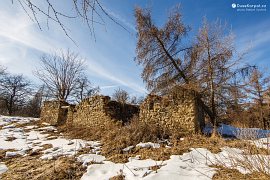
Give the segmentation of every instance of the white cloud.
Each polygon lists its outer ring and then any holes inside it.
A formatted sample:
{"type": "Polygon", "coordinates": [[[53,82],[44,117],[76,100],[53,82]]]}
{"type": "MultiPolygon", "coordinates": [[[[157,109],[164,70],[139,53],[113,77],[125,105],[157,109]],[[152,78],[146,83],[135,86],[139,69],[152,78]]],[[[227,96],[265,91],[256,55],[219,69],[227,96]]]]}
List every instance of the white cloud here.
{"type": "Polygon", "coordinates": [[[103,90],[104,89],[109,89],[118,87],[118,85],[107,85],[103,86],[98,87],[103,90]]]}
{"type": "MultiPolygon", "coordinates": [[[[265,21],[265,22],[255,25],[251,26],[253,27],[248,27],[244,29],[242,29],[236,32],[238,35],[236,38],[238,47],[242,48],[241,49],[250,47],[253,49],[255,49],[265,44],[270,42],[270,30],[269,21],[265,21]]],[[[262,50],[264,50],[263,48],[262,50]]]]}
{"type": "MultiPolygon", "coordinates": [[[[50,31],[44,30],[40,31],[35,23],[31,21],[27,15],[18,7],[16,9],[15,5],[7,4],[7,3],[2,6],[2,2],[1,1],[0,14],[0,59],[0,63],[5,65],[14,72],[15,71],[18,73],[22,73],[32,77],[32,72],[35,68],[34,66],[37,60],[42,53],[50,53],[57,49],[62,48],[69,48],[78,49],[64,34],[59,27],[54,28],[58,26],[51,24],[50,31]],[[12,10],[4,7],[14,6],[12,10]],[[33,53],[35,49],[40,53],[33,53]],[[59,34],[61,35],[59,38],[59,34]]],[[[130,88],[140,93],[146,93],[146,90],[128,77],[118,77],[111,69],[107,69],[101,64],[93,59],[88,57],[88,69],[93,73],[102,78],[130,88]]],[[[87,54],[87,52],[80,52],[84,54],[87,54]]]]}
{"type": "Polygon", "coordinates": [[[147,90],[143,87],[142,87],[135,82],[131,82],[133,81],[127,78],[121,77],[123,78],[119,78],[113,75],[114,74],[110,72],[103,68],[98,64],[97,64],[94,62],[88,62],[88,66],[87,66],[90,71],[102,76],[103,77],[119,84],[130,88],[138,92],[143,94],[147,93],[147,90]]]}

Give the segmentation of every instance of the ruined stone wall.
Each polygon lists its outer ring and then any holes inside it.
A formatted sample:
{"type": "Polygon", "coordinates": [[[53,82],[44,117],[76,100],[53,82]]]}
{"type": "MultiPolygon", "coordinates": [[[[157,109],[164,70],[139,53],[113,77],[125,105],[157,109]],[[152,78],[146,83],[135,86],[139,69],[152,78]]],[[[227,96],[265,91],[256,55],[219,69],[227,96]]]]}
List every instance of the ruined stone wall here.
{"type": "Polygon", "coordinates": [[[100,96],[96,96],[89,98],[85,99],[79,104],[75,107],[70,108],[68,115],[68,121],[67,119],[68,124],[84,126],[103,126],[114,121],[117,121],[123,123],[127,122],[131,119],[134,114],[138,114],[139,110],[139,108],[135,106],[126,104],[122,104],[115,101],[111,101],[109,96],[102,96],[98,95],[100,96]]]}
{"type": "Polygon", "coordinates": [[[96,96],[85,99],[78,105],[68,105],[67,103],[55,101],[48,102],[44,102],[41,114],[41,119],[53,125],[57,125],[65,123],[74,126],[102,127],[113,122],[119,122],[123,124],[129,121],[134,115],[139,114],[140,120],[150,124],[154,124],[160,126],[164,131],[174,133],[175,131],[188,132],[199,132],[204,126],[204,114],[201,106],[197,103],[196,99],[191,91],[178,89],[171,92],[169,96],[160,97],[155,95],[149,95],[141,105],[140,109],[136,106],[125,104],[110,100],[110,97],[106,96],[96,96]]]}
{"type": "Polygon", "coordinates": [[[43,104],[40,117],[41,117],[41,120],[48,123],[52,125],[60,125],[65,123],[68,110],[69,104],[65,102],[59,101],[45,101],[43,104]]]}
{"type": "Polygon", "coordinates": [[[141,105],[140,108],[140,120],[148,123],[152,123],[158,125],[163,128],[164,131],[173,132],[177,131],[190,132],[199,132],[204,125],[204,114],[201,106],[199,105],[194,97],[194,94],[190,91],[181,89],[177,89],[172,92],[169,96],[161,97],[154,95],[149,95],[141,105]]]}

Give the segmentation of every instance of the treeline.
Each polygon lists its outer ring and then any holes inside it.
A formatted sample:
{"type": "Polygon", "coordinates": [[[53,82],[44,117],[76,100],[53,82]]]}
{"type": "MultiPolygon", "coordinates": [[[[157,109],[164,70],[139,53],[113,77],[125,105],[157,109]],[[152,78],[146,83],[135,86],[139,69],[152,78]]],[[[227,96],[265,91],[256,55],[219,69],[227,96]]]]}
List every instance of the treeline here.
{"type": "Polygon", "coordinates": [[[22,115],[27,116],[38,117],[40,112],[40,108],[43,96],[44,91],[44,87],[42,86],[43,87],[34,88],[34,87],[27,78],[22,75],[9,74],[5,68],[1,66],[0,73],[0,114],[9,115],[22,115]]]}

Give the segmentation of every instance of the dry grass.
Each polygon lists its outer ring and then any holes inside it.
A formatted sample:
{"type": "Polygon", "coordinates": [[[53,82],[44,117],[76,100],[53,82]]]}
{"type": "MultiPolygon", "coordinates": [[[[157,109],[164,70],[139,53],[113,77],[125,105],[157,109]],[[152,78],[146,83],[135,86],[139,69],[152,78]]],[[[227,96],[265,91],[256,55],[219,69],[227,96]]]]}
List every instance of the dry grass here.
{"type": "Polygon", "coordinates": [[[6,141],[12,141],[16,139],[17,139],[17,138],[10,136],[12,137],[8,137],[7,136],[6,141]]]}
{"type": "MultiPolygon", "coordinates": [[[[226,140],[218,136],[212,137],[210,138],[203,135],[192,134],[182,139],[178,138],[182,136],[171,137],[170,141],[171,143],[170,148],[164,146],[167,144],[161,144],[161,147],[156,149],[150,148],[134,148],[128,152],[123,152],[123,149],[131,145],[135,146],[141,142],[158,142],[158,139],[169,137],[159,127],[142,123],[135,118],[131,123],[125,126],[113,123],[109,124],[105,127],[94,127],[90,128],[84,127],[76,127],[64,126],[58,127],[58,133],[52,132],[52,135],[56,135],[62,132],[66,136],[73,138],[78,138],[88,140],[100,140],[102,143],[102,153],[106,158],[107,160],[119,163],[127,162],[129,157],[139,155],[141,159],[151,159],[161,161],[169,159],[171,155],[182,155],[182,154],[190,151],[190,148],[205,148],[215,154],[221,152],[221,148],[226,146],[235,148],[244,149],[244,154],[248,155],[269,154],[267,150],[259,148],[249,142],[240,140],[226,140]]],[[[12,160],[6,160],[6,163],[9,167],[9,171],[4,174],[2,178],[11,179],[68,179],[71,177],[74,179],[79,179],[85,171],[79,163],[72,159],[64,157],[53,161],[44,161],[36,158],[40,155],[35,153],[31,156],[20,158],[16,158],[12,160]]],[[[223,167],[224,166],[215,166],[219,169],[213,179],[268,179],[267,174],[260,172],[253,172],[255,173],[245,175],[236,170],[223,167]]],[[[121,180],[125,178],[121,173],[117,176],[110,179],[114,180],[121,180]]],[[[90,148],[86,148],[79,151],[79,154],[89,153],[90,148]]],[[[152,170],[156,170],[161,167],[152,167],[152,170]]],[[[38,126],[42,126],[40,122],[38,125],[38,126]]],[[[45,149],[50,147],[48,145],[45,149]]]]}
{"type": "Polygon", "coordinates": [[[10,151],[11,152],[17,151],[14,149],[3,149],[5,150],[1,149],[0,150],[0,159],[2,162],[5,158],[6,152],[10,151]]]}
{"type": "Polygon", "coordinates": [[[47,125],[41,124],[44,122],[40,121],[29,121],[31,122],[20,124],[22,123],[15,123],[15,127],[18,128],[23,128],[27,126],[33,126],[44,127],[47,125]]]}
{"type": "Polygon", "coordinates": [[[59,158],[56,160],[42,160],[38,158],[30,156],[25,156],[27,157],[13,159],[5,162],[9,169],[6,173],[2,174],[2,178],[5,179],[19,180],[23,179],[44,180],[48,179],[52,180],[73,179],[80,179],[84,172],[85,172],[85,168],[78,162],[73,158],[63,157],[59,158]]]}
{"type": "Polygon", "coordinates": [[[115,176],[110,178],[109,180],[125,180],[125,176],[122,174],[115,176]]]}
{"type": "Polygon", "coordinates": [[[150,141],[155,142],[162,137],[161,130],[157,127],[152,126],[142,123],[136,119],[128,125],[124,126],[117,124],[113,123],[103,127],[94,127],[90,128],[82,127],[72,127],[64,126],[60,127],[60,132],[64,133],[67,136],[71,138],[79,138],[87,140],[101,140],[102,144],[102,154],[106,156],[109,159],[119,162],[125,162],[128,157],[125,153],[124,155],[123,149],[129,146],[137,144],[141,142],[146,142],[150,141]]]}
{"type": "Polygon", "coordinates": [[[216,173],[213,177],[212,179],[215,180],[269,180],[269,176],[265,176],[265,175],[258,172],[254,172],[250,174],[243,174],[238,171],[239,170],[234,169],[226,168],[222,166],[211,166],[217,168],[216,173]]]}
{"type": "Polygon", "coordinates": [[[165,148],[165,144],[160,146],[162,147],[155,149],[139,148],[135,148],[128,152],[123,152],[123,149],[129,146],[135,146],[141,142],[158,142],[158,139],[161,139],[167,136],[160,128],[160,127],[139,122],[137,118],[134,118],[129,125],[122,126],[122,125],[113,123],[103,127],[94,127],[90,128],[84,127],[75,127],[61,126],[58,131],[63,133],[67,136],[71,138],[79,138],[87,140],[101,140],[102,144],[102,154],[109,160],[114,162],[119,163],[127,162],[129,157],[137,155],[141,155],[141,159],[145,159],[150,158],[154,160],[164,160],[169,159],[172,154],[177,155],[181,155],[186,152],[189,152],[190,148],[206,148],[213,153],[217,153],[221,152],[221,148],[225,147],[225,146],[243,149],[249,148],[253,146],[253,154],[260,153],[266,153],[265,150],[256,148],[248,142],[244,142],[239,140],[225,140],[218,136],[209,138],[203,135],[195,134],[191,134],[182,140],[177,136],[171,137],[170,141],[172,142],[171,148],[165,148]]]}

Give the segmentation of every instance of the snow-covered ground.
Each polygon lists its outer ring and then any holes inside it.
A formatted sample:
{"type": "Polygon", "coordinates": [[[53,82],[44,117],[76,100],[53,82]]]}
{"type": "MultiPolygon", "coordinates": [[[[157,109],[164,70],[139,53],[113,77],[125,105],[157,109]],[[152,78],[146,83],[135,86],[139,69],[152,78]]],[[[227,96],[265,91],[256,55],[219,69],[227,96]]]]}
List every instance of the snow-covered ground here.
{"type": "MultiPolygon", "coordinates": [[[[265,155],[254,156],[245,154],[243,150],[232,148],[224,147],[220,153],[216,154],[212,153],[208,150],[203,148],[192,148],[191,151],[182,155],[172,155],[169,160],[161,161],[155,161],[151,159],[141,160],[139,156],[129,158],[129,162],[125,163],[115,163],[106,160],[106,157],[100,155],[101,143],[98,141],[86,141],[79,139],[68,139],[61,136],[61,134],[57,135],[57,129],[49,124],[43,123],[43,127],[39,127],[34,125],[20,126],[16,125],[38,121],[38,119],[30,118],[0,116],[0,124],[2,127],[0,130],[0,150],[8,150],[5,155],[8,159],[14,156],[26,156],[31,152],[39,151],[41,154],[40,158],[45,160],[58,158],[60,156],[74,156],[81,149],[87,147],[91,149],[89,153],[77,156],[77,160],[88,168],[81,179],[86,180],[90,179],[93,180],[106,180],[113,176],[124,175],[127,180],[145,179],[150,180],[168,179],[172,180],[177,179],[211,179],[216,172],[216,168],[211,165],[220,165],[239,170],[242,173],[249,173],[253,170],[255,171],[259,169],[259,165],[255,163],[258,157],[267,164],[270,162],[270,157],[265,155]],[[253,169],[243,167],[238,161],[242,161],[247,160],[254,163],[253,169]],[[45,144],[49,145],[47,149],[43,149],[45,144]]],[[[260,137],[265,137],[251,142],[260,147],[269,148],[267,136],[268,131],[257,130],[262,133],[260,137]]],[[[160,144],[148,142],[149,143],[140,143],[135,146],[128,147],[122,150],[129,151],[135,147],[144,148],[160,148],[160,144]]],[[[239,129],[228,125],[224,125],[218,131],[229,134],[241,131],[239,129]]],[[[0,174],[8,171],[8,167],[0,160],[0,174]]],[[[266,172],[270,172],[269,166],[264,167],[266,172]]],[[[205,129],[208,131],[211,129],[205,129]]]]}
{"type": "MultiPolygon", "coordinates": [[[[51,136],[50,132],[58,133],[56,128],[45,123],[43,125],[45,126],[39,128],[36,126],[28,126],[16,127],[16,124],[20,124],[29,123],[40,119],[28,118],[14,117],[0,116],[0,123],[3,127],[0,131],[0,150],[8,150],[5,156],[10,158],[14,156],[25,156],[38,150],[42,154],[41,159],[52,159],[56,158],[60,156],[72,156],[76,154],[80,149],[87,147],[91,147],[91,153],[100,153],[100,141],[86,141],[79,139],[67,139],[63,137],[59,134],[59,136],[51,136]],[[44,149],[44,145],[50,145],[51,147],[47,149],[44,149]]],[[[0,174],[7,170],[6,166],[0,161],[0,174]]]]}
{"type": "MultiPolygon", "coordinates": [[[[139,157],[129,158],[129,163],[114,163],[109,161],[105,161],[105,157],[100,156],[94,158],[98,159],[99,163],[88,166],[87,171],[83,176],[81,180],[95,179],[106,180],[112,177],[122,174],[124,175],[126,179],[131,180],[145,179],[148,180],[162,180],[166,179],[175,180],[182,179],[189,180],[198,179],[200,180],[211,179],[216,172],[216,168],[210,166],[217,165],[224,166],[228,168],[236,169],[244,174],[249,173],[252,171],[256,171],[261,170],[261,165],[263,164],[267,165],[270,161],[270,156],[261,155],[260,157],[251,155],[245,155],[242,150],[234,148],[226,147],[222,149],[222,152],[215,154],[211,152],[204,148],[196,148],[192,149],[190,153],[185,153],[182,155],[172,155],[169,160],[163,161],[156,161],[149,159],[144,160],[140,160],[139,157]],[[242,162],[246,161],[254,163],[254,164],[251,170],[250,167],[244,168],[242,162]],[[150,167],[158,167],[157,170],[154,170],[150,167]],[[256,163],[260,160],[265,162],[263,163],[256,163]]],[[[270,172],[270,167],[265,165],[264,172],[270,172]]]]}

